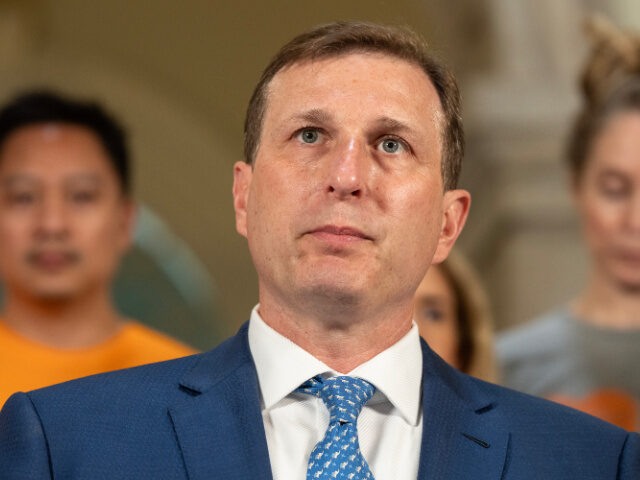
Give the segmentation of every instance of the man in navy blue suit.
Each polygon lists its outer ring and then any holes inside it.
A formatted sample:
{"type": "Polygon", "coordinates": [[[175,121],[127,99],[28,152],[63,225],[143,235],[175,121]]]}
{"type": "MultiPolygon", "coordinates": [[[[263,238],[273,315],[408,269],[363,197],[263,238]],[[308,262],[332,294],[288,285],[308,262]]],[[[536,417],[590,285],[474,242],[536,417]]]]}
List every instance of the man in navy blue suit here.
{"type": "Polygon", "coordinates": [[[458,91],[452,75],[432,58],[416,34],[397,28],[353,22],[324,25],[298,37],[283,47],[262,75],[249,106],[245,127],[245,161],[235,164],[233,193],[237,231],[246,237],[258,275],[260,301],[239,333],[209,353],[88,378],[11,397],[0,416],[0,479],[78,478],[229,479],[532,479],[640,479],[640,437],[573,410],[476,380],[449,367],[420,340],[411,310],[413,294],[429,266],[444,260],[462,229],[471,202],[468,192],[455,188],[464,149],[458,91]]]}

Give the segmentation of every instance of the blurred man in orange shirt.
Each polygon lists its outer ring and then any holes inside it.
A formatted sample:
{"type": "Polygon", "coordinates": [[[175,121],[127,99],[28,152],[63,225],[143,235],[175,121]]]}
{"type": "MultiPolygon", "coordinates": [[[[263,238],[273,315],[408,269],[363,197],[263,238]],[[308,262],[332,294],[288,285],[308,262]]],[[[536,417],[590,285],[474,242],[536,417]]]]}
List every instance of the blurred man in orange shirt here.
{"type": "Polygon", "coordinates": [[[194,351],[180,343],[120,315],[112,303],[110,286],[121,258],[130,245],[134,220],[134,205],[130,195],[130,171],[124,131],[96,104],[78,102],[45,92],[34,92],[19,97],[0,111],[0,277],[6,294],[0,314],[0,407],[13,392],[29,390],[96,373],[188,355],[194,351]]]}

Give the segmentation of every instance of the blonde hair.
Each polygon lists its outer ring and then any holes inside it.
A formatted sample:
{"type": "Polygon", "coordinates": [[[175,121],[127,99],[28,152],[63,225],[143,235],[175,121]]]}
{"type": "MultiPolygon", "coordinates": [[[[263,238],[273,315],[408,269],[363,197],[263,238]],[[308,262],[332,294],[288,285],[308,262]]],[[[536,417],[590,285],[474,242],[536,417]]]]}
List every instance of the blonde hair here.
{"type": "Polygon", "coordinates": [[[637,33],[620,29],[600,15],[594,15],[587,20],[585,27],[587,35],[591,43],[591,49],[580,79],[580,85],[583,98],[583,106],[575,121],[572,133],[569,138],[567,159],[575,180],[579,179],[589,156],[593,142],[609,119],[615,114],[631,111],[640,111],[640,37],[637,33]]]}
{"type": "Polygon", "coordinates": [[[585,23],[585,29],[587,36],[591,43],[591,51],[582,73],[581,84],[584,97],[587,103],[587,108],[594,108],[606,101],[613,91],[631,77],[636,76],[640,73],[640,35],[631,31],[619,29],[605,17],[601,15],[592,15],[585,23]]]}
{"type": "Polygon", "coordinates": [[[442,272],[452,288],[456,300],[459,336],[458,353],[461,371],[470,375],[486,381],[494,382],[498,380],[494,349],[493,323],[488,298],[475,271],[464,257],[456,251],[452,251],[446,260],[437,266],[442,272]]]}

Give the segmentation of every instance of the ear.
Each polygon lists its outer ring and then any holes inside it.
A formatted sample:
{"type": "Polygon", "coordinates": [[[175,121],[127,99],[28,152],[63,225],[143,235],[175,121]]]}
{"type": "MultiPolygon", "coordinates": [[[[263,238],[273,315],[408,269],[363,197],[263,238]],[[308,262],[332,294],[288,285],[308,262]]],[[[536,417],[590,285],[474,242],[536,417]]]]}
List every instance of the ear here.
{"type": "Polygon", "coordinates": [[[252,166],[243,161],[239,161],[234,164],[234,170],[233,197],[237,232],[247,238],[247,209],[249,194],[253,171],[252,166]]]}
{"type": "Polygon", "coordinates": [[[471,201],[470,193],[465,190],[450,190],[444,193],[442,224],[438,244],[431,264],[436,264],[445,260],[462,230],[467,218],[471,201]]]}
{"type": "Polygon", "coordinates": [[[122,201],[121,210],[120,227],[121,231],[120,240],[120,247],[122,253],[126,252],[132,245],[137,217],[137,205],[131,198],[124,198],[122,201]]]}

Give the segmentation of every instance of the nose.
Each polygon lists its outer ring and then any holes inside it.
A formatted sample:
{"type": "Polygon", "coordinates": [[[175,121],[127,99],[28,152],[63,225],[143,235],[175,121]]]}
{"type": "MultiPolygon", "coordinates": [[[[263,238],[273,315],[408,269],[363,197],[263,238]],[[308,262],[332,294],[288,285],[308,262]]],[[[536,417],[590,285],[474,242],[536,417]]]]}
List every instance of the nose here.
{"type": "Polygon", "coordinates": [[[366,153],[366,145],[363,145],[355,139],[352,138],[342,146],[336,149],[335,154],[330,163],[330,169],[327,188],[328,193],[335,195],[341,199],[351,198],[353,197],[360,198],[366,187],[367,168],[366,153]]]}
{"type": "Polygon", "coordinates": [[[68,217],[63,199],[49,198],[43,201],[40,206],[35,232],[36,236],[41,240],[60,240],[65,239],[69,232],[68,217]]]}

